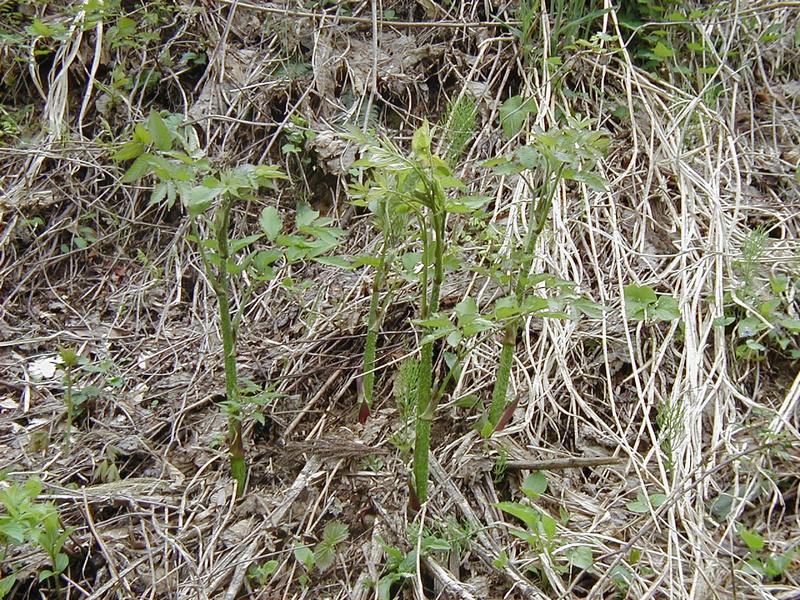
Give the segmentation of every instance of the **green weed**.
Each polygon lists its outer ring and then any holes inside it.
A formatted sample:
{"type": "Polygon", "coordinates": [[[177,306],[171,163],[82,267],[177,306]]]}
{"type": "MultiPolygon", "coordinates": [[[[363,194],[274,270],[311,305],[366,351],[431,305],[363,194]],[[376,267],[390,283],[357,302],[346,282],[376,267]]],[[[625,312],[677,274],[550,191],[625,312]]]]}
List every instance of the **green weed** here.
{"type": "Polygon", "coordinates": [[[739,526],[737,530],[740,539],[746,546],[748,550],[748,557],[743,564],[745,572],[754,573],[766,580],[776,580],[788,573],[794,559],[798,554],[798,548],[793,548],[781,553],[767,552],[766,543],[763,537],[755,531],[739,526]]]}
{"type": "Polygon", "coordinates": [[[331,226],[331,220],[305,204],[298,205],[295,217],[295,233],[283,235],[284,223],[278,210],[270,205],[262,209],[259,220],[260,232],[237,239],[230,238],[232,213],[237,204],[256,201],[255,193],[261,188],[269,188],[285,176],[277,167],[266,165],[242,165],[228,169],[214,169],[199,146],[197,133],[177,115],[162,116],[154,111],[145,123],[136,125],[132,137],[113,157],[119,161],[133,161],[121,179],[125,183],[152,176],[156,180],[150,202],[172,206],[179,197],[190,219],[191,232],[187,237],[198,248],[206,276],[217,299],[223,350],[226,396],[222,405],[228,416],[227,441],[231,472],[237,483],[237,494],[243,494],[247,477],[242,425],[248,406],[260,407],[275,398],[274,392],[243,384],[238,375],[236,340],[244,309],[257,284],[275,278],[274,264],[282,262],[288,264],[306,260],[322,260],[321,256],[337,245],[342,232],[331,226]],[[251,250],[262,239],[271,244],[269,249],[251,250]],[[238,311],[233,309],[234,288],[240,290],[238,311]]]}
{"type": "MultiPolygon", "coordinates": [[[[549,217],[554,197],[562,180],[573,180],[599,190],[604,189],[605,182],[590,171],[604,153],[609,141],[601,132],[589,130],[589,120],[569,119],[566,127],[550,131],[535,130],[531,135],[532,143],[517,148],[510,156],[492,159],[484,163],[498,174],[520,174],[532,197],[528,215],[528,226],[523,248],[511,254],[511,276],[508,280],[512,293],[497,303],[496,316],[505,320],[503,341],[490,408],[481,430],[482,436],[487,437],[503,426],[509,415],[500,422],[507,409],[507,393],[520,320],[526,314],[567,317],[563,310],[566,301],[572,301],[579,312],[596,317],[603,308],[587,299],[578,297],[571,293],[571,284],[549,278],[550,283],[559,291],[555,306],[544,298],[528,295],[531,286],[548,281],[548,277],[532,277],[530,272],[535,254],[535,247],[549,217]],[[538,186],[531,182],[526,174],[531,174],[539,181],[538,186]]],[[[508,114],[505,123],[508,127],[507,136],[515,136],[525,124],[525,119],[508,114]]],[[[530,109],[520,104],[515,114],[526,114],[530,109]]]]}
{"type": "MultiPolygon", "coordinates": [[[[555,564],[555,569],[560,572],[567,572],[572,568],[589,571],[593,565],[593,550],[588,546],[577,544],[564,544],[558,537],[558,522],[548,514],[525,503],[505,501],[495,504],[495,507],[525,523],[525,529],[510,527],[508,532],[526,542],[534,554],[546,553],[557,558],[562,562],[555,564]]],[[[535,501],[546,492],[548,484],[547,476],[544,472],[536,471],[526,477],[520,488],[529,501],[535,501]]],[[[507,561],[507,557],[497,557],[501,563],[507,561]]]]}
{"type": "MultiPolygon", "coordinates": [[[[352,166],[373,169],[374,175],[363,197],[386,202],[393,213],[407,215],[419,225],[416,232],[421,245],[420,298],[417,323],[427,329],[432,325],[430,321],[438,310],[448,240],[446,223],[448,215],[454,213],[470,213],[479,209],[489,199],[484,197],[449,196],[447,190],[465,190],[464,184],[454,176],[447,162],[431,151],[432,138],[430,125],[426,121],[413,135],[410,153],[405,153],[390,140],[377,138],[353,131],[348,138],[361,144],[364,156],[352,166]]],[[[423,503],[427,498],[428,476],[428,459],[431,423],[434,417],[437,399],[433,393],[433,337],[425,336],[421,341],[416,413],[416,425],[413,468],[416,498],[423,503]]]]}
{"type": "Polygon", "coordinates": [[[735,355],[742,360],[758,361],[764,359],[770,350],[791,360],[800,359],[800,346],[797,341],[800,330],[800,318],[789,299],[793,282],[789,275],[780,273],[762,276],[763,262],[768,245],[768,237],[762,229],[751,232],[741,245],[739,258],[733,263],[733,272],[738,283],[724,294],[724,316],[715,319],[714,326],[728,328],[735,345],[735,355]]]}
{"type": "Polygon", "coordinates": [[[17,580],[17,572],[7,555],[10,547],[31,544],[44,552],[48,557],[51,567],[38,572],[39,582],[52,578],[59,598],[63,597],[60,577],[66,570],[69,564],[69,557],[63,550],[64,544],[74,529],[62,527],[58,511],[54,504],[36,500],[42,491],[42,483],[36,479],[29,479],[24,484],[12,483],[0,491],[0,505],[4,509],[0,516],[0,564],[9,569],[5,574],[0,569],[0,598],[4,597],[12,591],[17,580]]]}

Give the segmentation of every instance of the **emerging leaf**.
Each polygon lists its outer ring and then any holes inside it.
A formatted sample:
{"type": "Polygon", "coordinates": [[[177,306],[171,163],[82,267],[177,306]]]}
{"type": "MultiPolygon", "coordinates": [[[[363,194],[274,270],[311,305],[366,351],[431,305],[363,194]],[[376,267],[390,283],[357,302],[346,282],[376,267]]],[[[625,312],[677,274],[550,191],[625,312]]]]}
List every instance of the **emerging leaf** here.
{"type": "Polygon", "coordinates": [[[260,212],[259,224],[262,230],[266,234],[268,241],[274,241],[277,236],[282,230],[283,224],[280,214],[276,208],[272,206],[267,206],[260,212]]]}
{"type": "Polygon", "coordinates": [[[542,471],[535,471],[526,477],[522,484],[521,489],[523,493],[531,499],[535,499],[542,495],[547,490],[548,482],[546,474],[542,471]]]}
{"type": "Polygon", "coordinates": [[[538,109],[534,98],[525,99],[521,96],[517,95],[510,98],[504,102],[499,111],[499,115],[500,123],[507,138],[511,138],[518,134],[527,120],[528,115],[538,109]]]}
{"type": "Polygon", "coordinates": [[[162,117],[157,111],[153,111],[150,115],[147,124],[147,129],[157,149],[161,151],[167,151],[171,149],[172,145],[172,135],[162,117]]]}

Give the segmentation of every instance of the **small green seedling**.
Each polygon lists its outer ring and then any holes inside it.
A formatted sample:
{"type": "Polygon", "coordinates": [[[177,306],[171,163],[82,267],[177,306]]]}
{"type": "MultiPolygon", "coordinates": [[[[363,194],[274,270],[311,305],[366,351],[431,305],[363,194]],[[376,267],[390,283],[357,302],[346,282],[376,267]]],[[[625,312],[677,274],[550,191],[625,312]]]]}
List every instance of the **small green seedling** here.
{"type": "Polygon", "coordinates": [[[63,382],[64,386],[64,394],[63,399],[66,410],[66,427],[64,435],[64,448],[69,451],[71,440],[71,433],[75,420],[88,400],[100,396],[102,392],[100,388],[94,385],[87,385],[80,387],[76,387],[78,371],[93,373],[101,372],[101,368],[91,365],[87,358],[79,356],[74,348],[64,348],[59,351],[60,362],[56,367],[64,373],[63,382]]]}
{"type": "Polygon", "coordinates": [[[715,319],[714,325],[720,327],[731,327],[732,335],[736,342],[735,351],[737,358],[744,360],[762,360],[770,349],[792,360],[800,360],[800,345],[798,341],[800,333],[800,318],[791,315],[791,304],[786,298],[786,294],[792,282],[787,275],[774,275],[769,278],[768,285],[755,290],[753,284],[743,284],[737,291],[730,291],[725,294],[725,316],[715,319]]]}
{"type": "Polygon", "coordinates": [[[762,536],[755,531],[739,525],[738,532],[741,541],[748,547],[748,557],[744,565],[745,571],[759,575],[762,579],[771,580],[779,579],[787,573],[789,568],[798,552],[797,548],[778,554],[765,551],[766,543],[762,536]]]}
{"type": "MultiPolygon", "coordinates": [[[[400,591],[407,582],[412,580],[416,576],[417,556],[417,544],[419,529],[417,525],[410,525],[407,530],[407,536],[410,542],[411,549],[406,552],[385,542],[382,538],[378,537],[378,541],[383,549],[386,556],[386,563],[381,572],[379,580],[375,583],[378,600],[390,600],[400,597],[400,591]]],[[[421,556],[428,556],[435,552],[450,552],[453,548],[452,544],[444,539],[424,532],[421,540],[420,547],[421,556]]]]}
{"type": "Polygon", "coordinates": [[[47,555],[51,566],[39,572],[39,581],[53,580],[58,598],[63,598],[60,576],[69,567],[69,558],[62,548],[74,529],[62,527],[58,511],[54,504],[37,500],[42,490],[42,483],[35,479],[29,479],[24,484],[13,483],[0,491],[0,506],[3,510],[0,514],[0,563],[13,569],[4,575],[0,570],[0,598],[5,597],[13,588],[17,579],[17,574],[6,555],[11,547],[29,544],[36,546],[47,555]]]}
{"type": "Polygon", "coordinates": [[[267,587],[279,565],[278,560],[270,560],[260,565],[252,565],[248,572],[248,578],[253,582],[260,587],[267,587]]]}
{"type": "Polygon", "coordinates": [[[318,544],[314,547],[314,561],[319,571],[324,572],[331,567],[335,560],[336,556],[337,547],[348,539],[349,535],[349,529],[347,525],[339,521],[332,521],[327,523],[324,529],[322,538],[318,544]]]}
{"type": "Polygon", "coordinates": [[[314,552],[308,546],[299,546],[294,549],[294,556],[296,561],[303,567],[304,571],[298,579],[302,587],[307,587],[310,580],[309,573],[314,570],[315,562],[314,552]]]}
{"type": "Polygon", "coordinates": [[[74,382],[73,375],[73,370],[79,365],[79,357],[73,348],[64,348],[58,352],[62,362],[58,367],[64,371],[64,384],[65,388],[64,395],[64,403],[66,407],[67,415],[67,419],[64,442],[67,449],[69,448],[72,427],[74,419],[75,407],[73,397],[73,386],[74,382]]]}
{"type": "Polygon", "coordinates": [[[299,579],[304,587],[308,585],[310,573],[316,568],[321,573],[327,571],[334,563],[339,545],[346,541],[349,536],[349,529],[347,525],[339,521],[332,521],[327,523],[323,531],[322,539],[314,546],[313,550],[307,546],[298,546],[293,550],[296,561],[302,565],[305,572],[299,579]]]}
{"type": "Polygon", "coordinates": [[[658,294],[649,286],[628,285],[624,287],[624,295],[626,315],[628,319],[639,321],[670,321],[680,318],[680,311],[677,300],[673,297],[665,294],[658,294]]]}
{"type": "MultiPolygon", "coordinates": [[[[526,530],[514,527],[508,528],[511,534],[525,541],[534,552],[538,554],[542,552],[553,555],[563,556],[565,564],[554,565],[556,570],[563,573],[568,571],[572,568],[587,570],[591,569],[593,565],[593,550],[588,546],[577,544],[562,546],[557,535],[558,522],[548,514],[521,502],[507,502],[495,503],[495,507],[520,520],[526,525],[526,530]]],[[[520,488],[523,493],[529,500],[534,501],[541,497],[547,490],[548,483],[546,473],[537,470],[526,477],[520,488]]],[[[562,523],[564,518],[562,514],[562,523]]]]}

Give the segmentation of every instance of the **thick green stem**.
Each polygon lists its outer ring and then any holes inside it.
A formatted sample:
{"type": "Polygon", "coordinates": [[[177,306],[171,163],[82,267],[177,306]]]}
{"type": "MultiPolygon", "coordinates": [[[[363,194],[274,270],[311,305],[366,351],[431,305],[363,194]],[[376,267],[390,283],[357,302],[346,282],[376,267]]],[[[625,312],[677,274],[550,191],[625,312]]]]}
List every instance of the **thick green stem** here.
{"type": "MultiPolygon", "coordinates": [[[[501,351],[487,421],[481,432],[484,437],[490,437],[495,430],[506,408],[506,400],[520,319],[518,318],[510,321],[505,327],[501,351]]],[[[514,290],[516,302],[518,306],[522,304],[528,284],[527,282],[533,262],[535,248],[540,234],[543,230],[551,210],[553,199],[559,183],[563,169],[563,164],[556,171],[556,176],[546,196],[542,198],[532,207],[529,218],[527,235],[523,257],[514,290]]]]}
{"type": "Polygon", "coordinates": [[[231,292],[229,275],[227,266],[230,256],[228,242],[229,217],[231,206],[230,201],[224,200],[215,219],[216,235],[218,247],[219,264],[214,288],[218,301],[224,361],[226,396],[229,408],[228,427],[228,443],[231,472],[237,484],[237,495],[241,495],[244,491],[247,473],[241,427],[242,418],[239,400],[239,393],[236,358],[236,341],[235,330],[232,320],[229,300],[231,292]]]}
{"type": "Polygon", "coordinates": [[[500,355],[495,384],[493,390],[491,403],[486,424],[481,432],[484,437],[489,437],[494,431],[505,409],[507,393],[510,379],[510,375],[516,343],[517,331],[517,320],[513,320],[505,326],[502,348],[500,355]]]}
{"type": "MultiPolygon", "coordinates": [[[[430,432],[435,410],[431,400],[433,361],[433,341],[424,343],[421,350],[418,382],[414,458],[413,468],[417,500],[423,504],[427,499],[430,440],[430,432]]],[[[438,309],[441,286],[443,278],[443,259],[445,247],[444,233],[445,227],[445,214],[433,212],[430,216],[432,230],[435,236],[433,252],[434,271],[429,298],[427,295],[427,273],[430,263],[430,251],[429,234],[427,227],[423,234],[423,313],[421,317],[425,319],[438,309]]]]}
{"type": "Polygon", "coordinates": [[[373,282],[368,319],[368,325],[363,363],[363,400],[366,410],[362,410],[365,419],[372,407],[375,377],[375,365],[377,342],[380,326],[379,312],[380,296],[387,270],[387,251],[388,241],[384,238],[380,259],[373,282]]]}

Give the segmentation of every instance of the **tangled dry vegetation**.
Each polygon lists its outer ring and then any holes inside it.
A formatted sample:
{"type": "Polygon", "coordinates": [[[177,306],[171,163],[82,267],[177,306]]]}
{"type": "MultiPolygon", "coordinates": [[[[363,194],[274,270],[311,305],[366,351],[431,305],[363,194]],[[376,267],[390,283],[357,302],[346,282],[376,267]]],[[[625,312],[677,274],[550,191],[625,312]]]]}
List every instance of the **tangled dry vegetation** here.
{"type": "MultiPolygon", "coordinates": [[[[0,1],[1,214],[0,253],[0,467],[4,468],[0,574],[12,598],[462,598],[799,598],[800,385],[796,359],[800,130],[800,23],[796,2],[512,2],[249,2],[234,0],[40,2],[0,1]],[[217,305],[181,205],[150,204],[153,180],[122,181],[126,165],[111,158],[152,111],[181,115],[214,165],[279,164],[290,178],[233,211],[231,230],[239,237],[254,233],[262,207],[275,206],[287,225],[305,203],[345,232],[334,255],[375,255],[381,241],[367,210],[349,202],[358,147],[340,135],[346,126],[378,130],[406,149],[423,119],[437,124],[457,97],[473,100],[477,122],[455,171],[474,193],[491,196],[484,221],[454,215],[448,222],[462,261],[447,272],[440,302],[447,310],[469,296],[485,308],[505,293],[485,274],[488,263],[523,243],[530,192],[518,174],[493,175],[481,162],[508,153],[538,127],[547,131],[580,114],[609,135],[610,145],[596,172],[608,182],[603,190],[572,181],[559,184],[532,268],[576,283],[582,294],[607,308],[594,319],[527,318],[519,333],[508,393],[515,409],[508,425],[487,440],[474,429],[491,394],[502,339],[492,334],[471,346],[438,408],[432,431],[429,500],[418,508],[410,500],[411,430],[405,391],[422,331],[412,322],[419,284],[394,272],[388,276],[371,416],[360,424],[358,387],[374,269],[307,260],[274,263],[277,276],[232,301],[243,309],[237,344],[240,375],[278,395],[242,424],[250,471],[247,492],[238,499],[226,462],[223,374],[217,305]],[[56,508],[65,538],[55,548],[11,530],[9,491],[37,478],[26,506],[56,508]],[[628,286],[676,299],[680,318],[636,318],[628,286]],[[499,116],[512,96],[531,101],[517,131],[504,131],[499,116]],[[57,356],[68,347],[81,358],[70,378],[57,356]],[[70,438],[65,441],[67,386],[76,406],[70,438]],[[762,304],[772,301],[785,317],[779,324],[762,304]]],[[[448,370],[437,345],[436,377],[448,370]]],[[[402,239],[402,252],[417,250],[412,239],[402,239]]]]}

